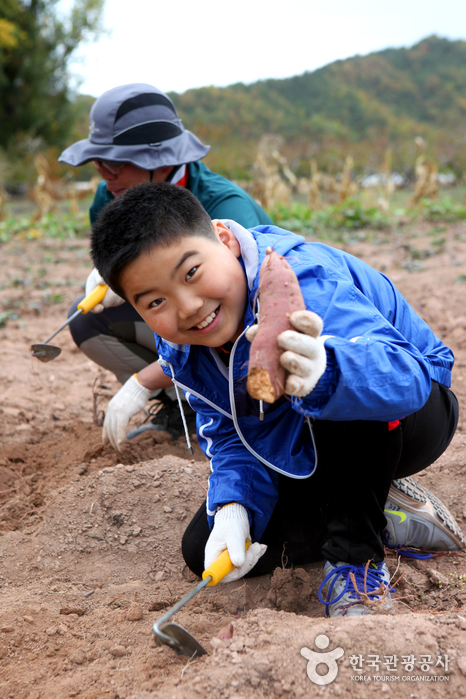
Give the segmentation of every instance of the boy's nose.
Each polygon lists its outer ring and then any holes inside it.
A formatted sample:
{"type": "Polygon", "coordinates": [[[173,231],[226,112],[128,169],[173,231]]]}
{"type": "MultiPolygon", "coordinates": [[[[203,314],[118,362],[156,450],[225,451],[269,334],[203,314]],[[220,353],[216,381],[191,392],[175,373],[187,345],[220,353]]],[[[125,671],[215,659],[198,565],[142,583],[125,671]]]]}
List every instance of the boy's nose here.
{"type": "Polygon", "coordinates": [[[179,311],[179,316],[182,320],[186,320],[196,315],[202,307],[204,302],[200,299],[189,295],[181,299],[180,298],[178,313],[179,311]]]}

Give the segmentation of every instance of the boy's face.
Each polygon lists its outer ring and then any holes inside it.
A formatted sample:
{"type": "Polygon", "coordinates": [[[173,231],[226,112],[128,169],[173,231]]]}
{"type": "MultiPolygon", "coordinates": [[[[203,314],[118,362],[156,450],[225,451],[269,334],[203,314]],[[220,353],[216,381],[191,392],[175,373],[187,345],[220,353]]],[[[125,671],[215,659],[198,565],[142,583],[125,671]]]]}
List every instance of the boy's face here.
{"type": "Polygon", "coordinates": [[[220,221],[212,221],[217,241],[200,236],[188,236],[166,247],[157,247],[133,260],[123,271],[120,282],[128,300],[154,332],[166,340],[174,343],[215,347],[236,339],[241,332],[247,297],[247,283],[239,260],[240,250],[238,242],[231,232],[220,221]]]}

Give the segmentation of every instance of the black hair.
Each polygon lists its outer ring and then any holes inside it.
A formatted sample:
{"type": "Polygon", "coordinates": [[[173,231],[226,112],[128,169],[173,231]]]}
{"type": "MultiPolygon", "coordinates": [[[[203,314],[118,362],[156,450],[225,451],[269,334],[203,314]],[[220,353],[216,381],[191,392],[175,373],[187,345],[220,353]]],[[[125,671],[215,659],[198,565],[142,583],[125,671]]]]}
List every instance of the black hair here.
{"type": "Polygon", "coordinates": [[[200,202],[189,190],[170,183],[154,183],[146,182],[132,187],[109,203],[103,208],[92,228],[91,241],[91,256],[95,266],[107,284],[119,295],[126,298],[120,283],[122,273],[126,266],[141,254],[157,246],[164,247],[180,241],[181,237],[194,236],[202,236],[217,241],[209,216],[200,202]]]}

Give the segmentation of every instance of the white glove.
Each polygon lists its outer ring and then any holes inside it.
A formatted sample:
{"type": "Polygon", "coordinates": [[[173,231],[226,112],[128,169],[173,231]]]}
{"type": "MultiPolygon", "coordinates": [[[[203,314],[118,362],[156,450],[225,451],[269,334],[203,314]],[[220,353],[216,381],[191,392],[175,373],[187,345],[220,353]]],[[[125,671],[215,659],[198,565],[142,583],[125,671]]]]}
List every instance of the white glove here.
{"type": "MultiPolygon", "coordinates": [[[[109,288],[106,293],[101,303],[97,304],[91,311],[94,313],[100,313],[106,308],[123,304],[126,301],[119,296],[109,288]]],[[[106,283],[98,272],[96,268],[94,268],[89,275],[86,281],[85,290],[86,297],[88,295],[98,286],[106,283]]]]}
{"type": "Polygon", "coordinates": [[[103,426],[103,431],[102,436],[104,445],[110,442],[113,448],[120,452],[125,442],[128,424],[131,418],[138,412],[144,409],[151,391],[140,384],[135,375],[132,375],[113,398],[109,402],[103,426]]]}
{"type": "Polygon", "coordinates": [[[230,582],[241,578],[251,570],[267,549],[267,545],[256,543],[252,544],[246,552],[245,547],[246,539],[250,538],[249,516],[246,509],[238,503],[234,503],[225,506],[216,513],[214,521],[214,526],[205,547],[205,570],[211,565],[226,548],[228,550],[231,561],[236,568],[224,578],[222,582],[230,582]]]}
{"type": "Polygon", "coordinates": [[[299,397],[305,396],[312,392],[326,368],[326,353],[324,345],[324,337],[320,336],[323,326],[322,319],[316,314],[311,311],[294,311],[290,316],[290,321],[297,331],[289,330],[282,332],[277,338],[279,346],[286,350],[280,357],[280,363],[289,373],[285,385],[286,393],[299,397]]]}

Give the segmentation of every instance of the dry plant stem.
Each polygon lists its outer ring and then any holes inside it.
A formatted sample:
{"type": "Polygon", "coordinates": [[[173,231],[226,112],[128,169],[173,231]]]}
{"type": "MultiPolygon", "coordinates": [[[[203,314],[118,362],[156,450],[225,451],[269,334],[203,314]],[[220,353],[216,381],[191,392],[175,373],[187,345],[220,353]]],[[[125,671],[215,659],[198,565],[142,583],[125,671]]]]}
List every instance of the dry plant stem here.
{"type": "Polygon", "coordinates": [[[97,377],[94,381],[92,392],[93,392],[93,421],[96,426],[103,426],[105,415],[105,410],[99,410],[99,398],[104,397],[104,394],[100,393],[98,389],[102,387],[100,384],[101,380],[101,377],[97,377]],[[99,382],[98,386],[95,385],[99,382]]]}
{"type": "Polygon", "coordinates": [[[32,514],[38,512],[48,506],[47,505],[46,503],[45,505],[27,512],[19,519],[17,523],[19,524],[24,518],[30,514],[32,514]]]}
{"type": "MultiPolygon", "coordinates": [[[[350,577],[355,591],[363,602],[366,607],[380,612],[384,612],[385,603],[390,593],[391,588],[396,586],[404,576],[404,572],[392,585],[391,581],[397,572],[400,564],[400,558],[398,558],[397,567],[391,578],[388,587],[382,582],[379,587],[371,592],[369,596],[367,592],[367,572],[371,562],[369,559],[365,565],[364,580],[364,591],[359,590],[354,574],[355,573],[350,572],[350,577]],[[379,599],[374,600],[369,597],[375,595],[380,596],[379,599]]],[[[397,601],[413,596],[411,594],[403,597],[397,598],[397,601]]]]}
{"type": "Polygon", "coordinates": [[[415,551],[424,554],[432,554],[431,557],[432,559],[441,557],[446,556],[454,555],[456,556],[464,554],[466,552],[464,550],[454,551],[442,551],[425,549],[421,549],[406,547],[407,548],[400,547],[399,549],[395,550],[385,547],[384,550],[386,555],[395,555],[400,556],[397,551],[401,550],[406,550],[415,551]]]}
{"type": "Polygon", "coordinates": [[[287,542],[284,542],[281,557],[281,563],[282,569],[285,569],[287,567],[288,563],[288,557],[285,553],[287,542]]]}
{"type": "Polygon", "coordinates": [[[208,490],[202,484],[200,481],[190,474],[188,474],[198,484],[206,494],[206,495],[208,494],[208,490]]]}
{"type": "Polygon", "coordinates": [[[180,677],[183,678],[184,673],[188,668],[190,665],[194,663],[196,659],[197,659],[195,653],[193,656],[189,658],[186,664],[182,669],[180,677]]]}

